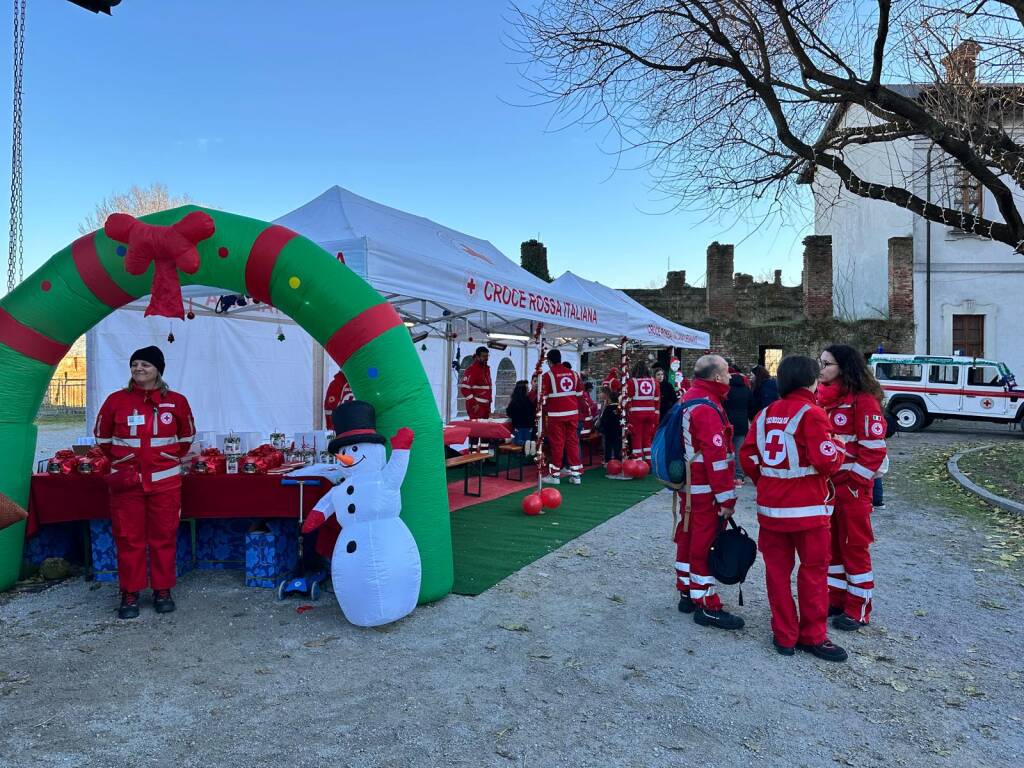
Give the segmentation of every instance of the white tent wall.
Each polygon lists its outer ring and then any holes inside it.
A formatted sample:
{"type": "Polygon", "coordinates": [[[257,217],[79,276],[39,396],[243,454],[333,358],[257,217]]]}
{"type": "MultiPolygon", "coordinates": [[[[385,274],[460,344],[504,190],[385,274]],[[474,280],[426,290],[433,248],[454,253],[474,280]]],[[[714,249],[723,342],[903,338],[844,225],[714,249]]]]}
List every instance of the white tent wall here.
{"type": "Polygon", "coordinates": [[[128,358],[135,349],[155,344],[163,351],[166,362],[165,380],[171,388],[187,396],[192,407],[198,432],[256,431],[268,434],[276,429],[288,433],[309,430],[313,422],[311,382],[313,338],[274,309],[264,306],[247,318],[240,314],[213,315],[200,312],[195,319],[185,321],[143,316],[147,299],[113,312],[87,333],[87,420],[90,430],[102,402],[110,393],[125,386],[129,378],[128,358]],[[278,322],[285,335],[285,341],[277,341],[278,322]],[[175,343],[167,343],[168,332],[174,333],[175,343]]]}

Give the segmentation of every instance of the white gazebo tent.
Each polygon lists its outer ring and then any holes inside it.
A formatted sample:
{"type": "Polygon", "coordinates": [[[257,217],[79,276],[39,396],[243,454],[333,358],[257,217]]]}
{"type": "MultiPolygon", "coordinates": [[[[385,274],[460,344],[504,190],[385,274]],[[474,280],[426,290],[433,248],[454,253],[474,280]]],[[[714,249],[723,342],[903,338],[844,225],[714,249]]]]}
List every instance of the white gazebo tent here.
{"type": "Polygon", "coordinates": [[[599,298],[563,292],[521,268],[490,243],[425,219],[364,198],[336,185],[304,205],[274,222],[300,233],[343,260],[396,307],[419,345],[426,346],[424,361],[441,411],[447,418],[456,414],[456,398],[451,360],[464,360],[479,345],[507,346],[491,359],[496,381],[527,377],[536,355],[532,340],[538,323],[544,323],[543,335],[550,343],[578,353],[585,346],[618,340],[629,322],[625,312],[599,298]]]}

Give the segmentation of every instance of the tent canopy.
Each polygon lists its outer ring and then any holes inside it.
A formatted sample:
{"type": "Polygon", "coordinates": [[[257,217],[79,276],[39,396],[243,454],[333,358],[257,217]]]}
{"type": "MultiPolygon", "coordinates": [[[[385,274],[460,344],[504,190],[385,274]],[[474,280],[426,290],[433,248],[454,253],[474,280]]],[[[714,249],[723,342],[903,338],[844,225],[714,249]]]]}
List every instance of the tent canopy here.
{"type": "Polygon", "coordinates": [[[710,348],[710,338],[708,333],[683,326],[666,319],[642,305],[620,290],[614,289],[597,282],[584,279],[567,270],[551,284],[552,288],[579,301],[598,301],[619,311],[626,316],[627,321],[621,334],[649,346],[668,346],[703,350],[710,348]]]}
{"type": "Polygon", "coordinates": [[[584,339],[614,339],[622,336],[629,319],[619,307],[581,293],[570,296],[526,271],[486,241],[446,227],[428,219],[391,208],[359,196],[336,185],[313,200],[274,221],[301,234],[340,257],[357,273],[388,298],[408,322],[433,330],[438,335],[445,335],[445,322],[464,317],[469,333],[512,335],[527,341],[537,322],[543,322],[547,338],[584,339]]]}

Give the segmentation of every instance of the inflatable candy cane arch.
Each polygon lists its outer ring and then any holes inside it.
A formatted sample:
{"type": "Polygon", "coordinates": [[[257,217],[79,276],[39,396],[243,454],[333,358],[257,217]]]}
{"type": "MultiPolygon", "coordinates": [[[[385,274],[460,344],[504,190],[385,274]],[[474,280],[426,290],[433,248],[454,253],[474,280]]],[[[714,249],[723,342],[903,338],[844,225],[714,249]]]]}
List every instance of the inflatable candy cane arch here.
{"type": "MultiPolygon", "coordinates": [[[[411,427],[417,436],[402,489],[402,519],[414,536],[422,561],[421,603],[447,595],[454,579],[440,418],[425,372],[401,318],[386,300],[333,255],[285,227],[224,212],[187,206],[134,219],[113,216],[110,227],[81,237],[54,256],[0,301],[0,446],[5,460],[0,465],[0,492],[22,507],[26,506],[36,442],[35,415],[57,364],[77,338],[114,310],[146,294],[163,293],[163,305],[154,313],[177,315],[180,310],[179,284],[198,284],[246,295],[284,311],[317,340],[343,369],[356,397],[375,405],[379,427],[391,434],[400,427],[411,427]]],[[[0,590],[9,588],[17,579],[25,524],[20,522],[0,531],[0,590]]]]}

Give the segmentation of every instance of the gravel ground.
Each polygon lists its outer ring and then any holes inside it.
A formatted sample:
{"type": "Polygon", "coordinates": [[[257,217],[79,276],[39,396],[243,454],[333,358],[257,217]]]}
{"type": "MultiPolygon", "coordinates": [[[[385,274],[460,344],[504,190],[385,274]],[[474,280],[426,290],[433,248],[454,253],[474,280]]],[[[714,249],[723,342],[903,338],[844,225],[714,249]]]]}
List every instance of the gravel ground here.
{"type": "MultiPolygon", "coordinates": [[[[894,476],[887,486],[888,507],[875,513],[877,602],[870,628],[834,639],[852,651],[849,664],[830,664],[802,654],[786,659],[773,652],[760,561],[744,588],[746,628],[735,635],[699,627],[675,610],[668,494],[658,494],[526,568],[476,598],[450,596],[387,628],[363,631],[346,624],[329,595],[308,613],[296,613],[297,602],[277,604],[269,591],[245,589],[237,572],[192,572],[178,585],[178,613],[158,618],[147,605],[134,623],[114,620],[115,587],[70,580],[40,593],[0,596],[0,765],[7,766],[634,766],[746,766],[757,760],[771,766],[1013,766],[1024,752],[1023,574],[983,560],[980,553],[993,534],[989,522],[906,494],[901,481],[918,455],[956,443],[1020,438],[1002,429],[963,429],[959,425],[894,440],[894,476]]],[[[751,487],[742,490],[739,520],[754,534],[751,487]]],[[[726,588],[723,597],[735,606],[735,588],[726,588]]]]}

